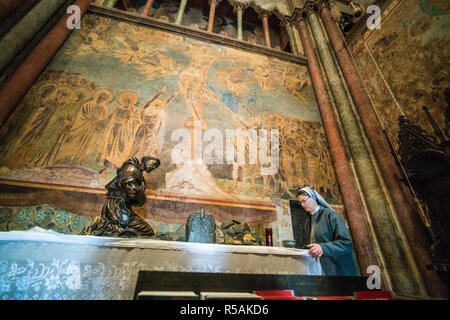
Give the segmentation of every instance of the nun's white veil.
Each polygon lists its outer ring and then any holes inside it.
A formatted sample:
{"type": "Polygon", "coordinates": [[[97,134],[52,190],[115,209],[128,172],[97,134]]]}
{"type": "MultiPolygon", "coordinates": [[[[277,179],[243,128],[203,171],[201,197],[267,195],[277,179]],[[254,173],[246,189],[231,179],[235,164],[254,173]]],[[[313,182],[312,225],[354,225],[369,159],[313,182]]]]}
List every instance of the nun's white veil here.
{"type": "Polygon", "coordinates": [[[319,193],[312,188],[310,187],[305,187],[300,189],[300,190],[307,192],[309,196],[318,202],[318,204],[322,206],[327,208],[332,209],[327,202],[323,199],[319,193]]]}

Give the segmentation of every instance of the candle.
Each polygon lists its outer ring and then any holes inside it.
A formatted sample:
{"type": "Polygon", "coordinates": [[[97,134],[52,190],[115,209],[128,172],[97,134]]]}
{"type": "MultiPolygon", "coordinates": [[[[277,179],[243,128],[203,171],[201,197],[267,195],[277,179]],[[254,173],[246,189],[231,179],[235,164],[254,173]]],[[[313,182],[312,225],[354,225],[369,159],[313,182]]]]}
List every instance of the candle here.
{"type": "Polygon", "coordinates": [[[272,228],[267,228],[265,229],[266,233],[266,246],[273,246],[272,237],[272,228]]]}

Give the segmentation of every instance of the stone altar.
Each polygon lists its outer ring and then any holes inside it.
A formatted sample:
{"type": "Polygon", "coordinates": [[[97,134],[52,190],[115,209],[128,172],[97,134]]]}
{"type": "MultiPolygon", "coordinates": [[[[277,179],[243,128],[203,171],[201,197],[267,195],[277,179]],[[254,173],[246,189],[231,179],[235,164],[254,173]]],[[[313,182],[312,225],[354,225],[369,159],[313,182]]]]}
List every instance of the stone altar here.
{"type": "Polygon", "coordinates": [[[36,227],[27,231],[0,232],[0,299],[43,299],[48,300],[61,299],[132,299],[139,270],[198,272],[275,274],[321,275],[320,263],[309,255],[306,250],[288,248],[194,243],[145,239],[131,239],[73,235],[66,235],[36,227]]]}

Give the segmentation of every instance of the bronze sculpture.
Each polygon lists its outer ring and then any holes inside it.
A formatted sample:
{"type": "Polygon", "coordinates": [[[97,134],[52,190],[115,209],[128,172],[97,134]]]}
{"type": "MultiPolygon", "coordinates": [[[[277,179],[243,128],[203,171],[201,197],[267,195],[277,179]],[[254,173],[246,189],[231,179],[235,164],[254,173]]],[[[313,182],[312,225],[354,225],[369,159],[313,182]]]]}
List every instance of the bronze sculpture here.
{"type": "Polygon", "coordinates": [[[200,212],[193,212],[188,218],[185,229],[186,235],[185,242],[209,243],[216,243],[216,227],[214,218],[211,213],[206,212],[203,207],[200,212]]]}
{"type": "Polygon", "coordinates": [[[224,236],[224,244],[245,245],[261,245],[262,241],[258,237],[252,233],[248,224],[243,220],[239,218],[232,218],[234,219],[224,221],[221,226],[221,230],[224,236]]]}
{"type": "Polygon", "coordinates": [[[135,236],[144,237],[151,237],[155,234],[151,226],[143,219],[133,212],[130,206],[142,206],[146,200],[145,190],[146,186],[146,182],[142,172],[146,171],[148,173],[160,166],[160,160],[153,157],[144,156],[141,161],[134,157],[124,162],[121,167],[117,170],[117,174],[113,180],[109,182],[106,186],[107,191],[106,200],[100,217],[96,217],[92,224],[83,231],[84,235],[131,237],[135,236]]]}

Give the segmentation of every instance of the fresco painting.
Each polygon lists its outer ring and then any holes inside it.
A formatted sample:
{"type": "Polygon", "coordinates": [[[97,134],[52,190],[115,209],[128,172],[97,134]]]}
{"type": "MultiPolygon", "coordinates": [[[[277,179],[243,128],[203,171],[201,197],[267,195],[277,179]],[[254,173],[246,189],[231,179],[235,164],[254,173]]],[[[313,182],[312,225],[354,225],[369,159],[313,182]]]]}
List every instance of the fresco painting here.
{"type": "Polygon", "coordinates": [[[430,132],[434,131],[421,106],[426,105],[440,128],[444,129],[445,90],[450,88],[450,79],[448,74],[450,57],[450,36],[448,32],[450,25],[450,6],[448,1],[442,0],[429,0],[413,1],[401,0],[393,2],[388,10],[389,14],[385,17],[379,30],[367,31],[370,35],[363,35],[353,47],[355,61],[364,77],[365,84],[381,122],[389,132],[392,138],[396,140],[398,132],[397,116],[404,114],[409,120],[430,132]]]}
{"type": "Polygon", "coordinates": [[[269,203],[274,195],[285,199],[292,198],[294,189],[299,186],[312,185],[324,195],[329,202],[338,206],[342,204],[320,115],[306,66],[232,48],[199,41],[151,28],[123,22],[90,13],[82,19],[83,28],[74,32],[27,94],[0,132],[0,138],[3,147],[0,151],[0,178],[87,188],[102,188],[114,177],[116,169],[127,159],[133,156],[153,155],[161,159],[161,167],[154,171],[149,181],[150,193],[241,202],[256,202],[269,203]],[[202,134],[213,128],[226,137],[226,129],[279,129],[279,170],[271,175],[261,175],[261,164],[237,164],[196,162],[191,159],[182,159],[175,163],[171,160],[177,141],[172,140],[174,130],[185,129],[192,134],[196,123],[200,123],[202,134]]]}

